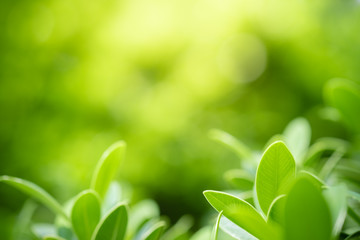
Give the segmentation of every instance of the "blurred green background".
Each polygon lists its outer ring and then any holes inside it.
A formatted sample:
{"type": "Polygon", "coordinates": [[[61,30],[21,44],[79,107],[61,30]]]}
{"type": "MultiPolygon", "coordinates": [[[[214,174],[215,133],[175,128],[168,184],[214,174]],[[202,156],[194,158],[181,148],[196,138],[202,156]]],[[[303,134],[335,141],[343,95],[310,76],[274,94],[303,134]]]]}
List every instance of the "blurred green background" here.
{"type": "MultiPolygon", "coordinates": [[[[250,146],[261,149],[271,136],[282,131],[289,121],[298,116],[304,116],[312,123],[313,139],[323,136],[338,136],[346,139],[351,137],[351,132],[321,113],[324,105],[322,90],[325,83],[331,78],[340,77],[360,82],[360,36],[359,32],[360,6],[356,0],[319,1],[301,0],[290,1],[272,0],[186,0],[179,1],[159,0],[47,0],[0,0],[0,173],[21,177],[39,184],[63,202],[87,186],[96,163],[104,150],[116,140],[123,139],[128,143],[127,161],[123,164],[119,179],[127,182],[135,188],[138,198],[151,197],[159,202],[162,212],[175,219],[188,212],[198,218],[209,207],[202,195],[202,190],[226,188],[222,178],[223,172],[239,165],[237,156],[207,138],[208,129],[217,128],[230,132],[250,146]]],[[[26,196],[7,186],[0,185],[0,231],[6,239],[10,234],[12,225],[26,196]]]]}

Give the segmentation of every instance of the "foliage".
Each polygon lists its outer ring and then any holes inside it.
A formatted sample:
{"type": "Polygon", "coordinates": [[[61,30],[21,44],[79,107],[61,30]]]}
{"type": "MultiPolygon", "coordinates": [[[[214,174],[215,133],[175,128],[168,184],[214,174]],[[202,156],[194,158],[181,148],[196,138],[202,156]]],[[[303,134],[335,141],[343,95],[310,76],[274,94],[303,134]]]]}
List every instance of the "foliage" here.
{"type": "MultiPolygon", "coordinates": [[[[360,231],[360,216],[359,211],[360,199],[358,175],[355,176],[349,166],[357,164],[357,141],[348,142],[337,138],[320,138],[311,145],[311,126],[305,118],[297,118],[289,123],[282,134],[275,135],[268,142],[260,159],[257,151],[252,151],[248,146],[226,132],[214,129],[209,132],[210,138],[223,144],[236,153],[241,161],[241,169],[232,169],[225,173],[224,177],[236,189],[228,192],[208,190],[204,192],[205,198],[219,213],[213,231],[207,225],[191,236],[192,217],[184,216],[171,228],[167,229],[168,221],[160,216],[157,204],[151,200],[144,200],[129,207],[129,200],[122,192],[121,185],[114,181],[125,155],[126,144],[122,141],[116,142],[107,149],[100,159],[93,174],[89,189],[84,190],[62,205],[42,188],[26,180],[8,176],[0,176],[0,181],[12,186],[27,194],[45,206],[55,214],[54,223],[34,223],[31,218],[37,206],[31,202],[26,203],[20,215],[21,219],[17,225],[14,238],[21,240],[25,239],[92,240],[110,239],[123,240],[184,240],[227,239],[254,240],[290,240],[313,239],[321,240],[348,239],[357,239],[360,231]]],[[[348,103],[344,104],[344,97],[337,97],[337,92],[348,91],[355,93],[351,97],[360,96],[360,90],[355,87],[354,83],[331,80],[325,92],[331,103],[344,119],[349,118],[348,103]]],[[[358,134],[357,127],[344,121],[350,129],[354,129],[354,137],[358,134]]],[[[353,124],[360,116],[351,115],[353,124]]]]}
{"type": "MultiPolygon", "coordinates": [[[[241,170],[230,170],[224,177],[237,189],[230,193],[206,190],[204,194],[208,201],[222,216],[216,225],[217,229],[236,239],[284,239],[288,240],[307,239],[321,239],[325,240],[338,239],[354,239],[360,229],[359,212],[359,203],[357,183],[350,175],[338,168],[340,164],[355,161],[343,157],[351,154],[349,143],[334,138],[320,139],[310,146],[311,131],[308,122],[301,117],[292,121],[286,128],[283,135],[278,135],[272,138],[272,142],[264,152],[255,172],[255,164],[241,170]],[[240,198],[250,190],[250,196],[246,199],[240,198]],[[293,156],[287,145],[297,154],[293,156]],[[351,183],[347,186],[344,182],[351,183]]],[[[216,134],[216,140],[220,141],[236,152],[243,151],[245,145],[241,142],[234,144],[237,140],[228,134],[216,134]],[[242,147],[236,150],[236,146],[242,147]],[[226,140],[232,138],[231,142],[226,140]]],[[[257,155],[254,151],[252,159],[257,155]]],[[[243,163],[247,159],[241,159],[243,163]]]]}
{"type": "Polygon", "coordinates": [[[178,227],[179,224],[183,225],[189,224],[189,220],[184,218],[181,223],[177,223],[164,234],[168,223],[160,218],[158,207],[152,200],[144,200],[136,204],[129,209],[129,203],[120,193],[119,186],[116,182],[112,182],[117,172],[125,152],[125,143],[121,141],[115,143],[107,149],[101,158],[94,172],[91,188],[83,191],[69,201],[63,206],[43,189],[33,183],[18,178],[6,176],[1,176],[0,181],[12,186],[27,194],[41,203],[53,212],[56,216],[55,220],[53,224],[41,223],[31,223],[31,217],[35,209],[32,204],[30,208],[26,204],[23,210],[27,216],[21,226],[18,226],[18,231],[14,239],[23,240],[25,235],[29,239],[88,240],[96,240],[111,239],[115,240],[132,239],[146,240],[169,239],[173,239],[185,233],[188,228],[184,229],[178,227]],[[167,238],[166,235],[171,233],[172,238],[167,238]]]}
{"type": "MultiPolygon", "coordinates": [[[[268,214],[270,219],[282,219],[281,207],[291,194],[296,197],[301,188],[312,189],[305,183],[294,184],[298,178],[310,178],[316,186],[326,185],[330,190],[322,190],[320,195],[312,191],[319,201],[324,198],[330,210],[335,209],[339,217],[331,219],[332,232],[346,231],[342,237],[352,234],[351,228],[359,223],[360,159],[359,97],[360,59],[359,33],[360,7],[358,0],[283,1],[279,0],[174,0],[93,0],[89,2],[80,0],[19,1],[1,0],[0,5],[0,158],[0,175],[20,176],[38,184],[42,189],[26,180],[2,176],[2,181],[25,192],[57,214],[53,220],[47,210],[27,201],[19,215],[17,211],[23,203],[22,195],[4,185],[0,184],[0,230],[2,239],[8,239],[16,221],[16,239],[26,239],[29,233],[20,234],[30,218],[35,223],[29,228],[37,234],[56,231],[49,222],[54,222],[62,236],[77,235],[88,237],[96,224],[119,203],[129,203],[127,233],[129,238],[148,235],[154,237],[163,232],[164,219],[159,220],[159,207],[152,200],[138,201],[145,198],[155,199],[161,207],[161,211],[174,221],[186,212],[195,217],[195,227],[205,226],[190,239],[210,238],[211,228],[206,224],[213,219],[206,214],[208,206],[200,193],[205,189],[224,189],[226,184],[221,178],[221,172],[234,189],[228,192],[248,202],[261,215],[268,214]],[[295,167],[290,159],[272,164],[271,158],[260,163],[262,152],[276,141],[284,142],[295,161],[295,167]],[[115,163],[126,165],[121,170],[122,180],[132,183],[135,200],[124,194],[127,186],[113,181],[117,166],[112,167],[113,156],[115,163]],[[126,139],[128,161],[117,160],[123,157],[124,141],[114,145],[117,150],[104,153],[92,178],[90,172],[103,150],[118,139],[126,139]],[[69,229],[69,223],[81,221],[83,212],[89,213],[90,224],[69,229]],[[295,116],[304,116],[289,124],[281,135],[275,136],[261,149],[265,142],[295,116]],[[235,153],[223,151],[219,145],[206,138],[206,133],[211,127],[210,137],[233,149],[235,153]],[[150,221],[140,234],[137,228],[143,221],[156,217],[156,222],[150,221]],[[352,197],[343,200],[341,192],[346,192],[352,197]],[[346,200],[348,208],[347,216],[342,210],[346,200]],[[323,89],[327,106],[320,100],[323,89]],[[262,176],[255,173],[272,169],[262,176]],[[279,169],[280,163],[286,163],[286,169],[279,169]],[[270,185],[278,179],[279,185],[270,185]]],[[[225,232],[232,236],[241,235],[248,239],[255,238],[223,216],[216,221],[222,230],[214,232],[214,238],[226,239],[225,232]]],[[[185,216],[161,237],[166,239],[190,237],[191,217],[185,216]]],[[[114,213],[123,215],[123,207],[114,213]]],[[[237,204],[250,211],[247,204],[237,204]]]]}
{"type": "MultiPolygon", "coordinates": [[[[333,77],[352,79],[356,85],[360,78],[359,58],[360,54],[358,27],[360,8],[357,0],[284,1],[280,0],[180,0],[176,1],[158,0],[92,0],[90,4],[81,0],[18,1],[0,0],[0,7],[0,101],[1,122],[0,127],[0,173],[30,179],[48,190],[62,202],[84,188],[90,177],[88,173],[103,150],[118,139],[125,139],[129,146],[127,154],[129,160],[122,174],[124,180],[133,183],[138,194],[156,198],[173,220],[180,217],[179,208],[198,217],[206,212],[200,192],[204,187],[220,189],[225,187],[218,175],[236,164],[237,159],[206,138],[206,131],[211,128],[218,128],[234,134],[252,148],[257,149],[273,134],[279,132],[288,121],[300,115],[310,120],[316,137],[335,136],[347,140],[352,137],[352,129],[348,132],[337,122],[320,119],[318,111],[322,104],[320,93],[326,81],[333,77]]],[[[20,195],[1,187],[0,194],[3,198],[0,205],[0,231],[6,235],[14,222],[16,211],[23,203],[20,195]]],[[[350,126],[357,122],[341,117],[350,126]]],[[[296,158],[297,154],[288,143],[289,148],[296,158]]]]}

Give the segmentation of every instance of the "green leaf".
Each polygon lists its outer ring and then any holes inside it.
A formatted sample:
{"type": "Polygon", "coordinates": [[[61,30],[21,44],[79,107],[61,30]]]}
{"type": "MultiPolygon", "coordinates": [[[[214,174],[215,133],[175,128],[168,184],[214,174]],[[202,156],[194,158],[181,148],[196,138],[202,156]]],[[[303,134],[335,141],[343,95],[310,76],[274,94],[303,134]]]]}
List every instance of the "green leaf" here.
{"type": "MultiPolygon", "coordinates": [[[[150,229],[152,229],[154,225],[156,225],[159,221],[159,217],[157,217],[148,220],[141,225],[136,231],[134,235],[135,236],[133,236],[129,234],[129,230],[127,230],[126,239],[139,240],[143,240],[144,236],[144,235],[148,233],[150,229]]],[[[131,213],[130,211],[129,217],[131,217],[131,213]]],[[[129,224],[130,226],[130,222],[129,220],[129,224]]]]}
{"type": "Polygon", "coordinates": [[[284,222],[284,215],[285,207],[286,195],[281,195],[274,199],[274,200],[270,206],[268,211],[267,216],[268,221],[274,221],[278,223],[283,224],[284,222]]]}
{"type": "MultiPolygon", "coordinates": [[[[70,240],[74,238],[75,236],[75,232],[74,234],[73,229],[71,221],[68,221],[61,216],[62,215],[57,215],[54,221],[54,225],[56,226],[58,235],[59,236],[65,239],[70,240]]],[[[73,197],[64,203],[63,208],[65,212],[68,216],[71,216],[71,212],[77,197],[78,196],[73,197]]]]}
{"type": "Polygon", "coordinates": [[[360,86],[354,82],[344,79],[333,79],[324,87],[325,93],[324,91],[325,98],[331,106],[337,108],[340,112],[344,121],[351,129],[355,131],[360,132],[360,124],[359,126],[360,118],[360,86]]]}
{"type": "Polygon", "coordinates": [[[235,224],[227,218],[223,216],[222,217],[220,221],[220,229],[228,235],[235,239],[242,240],[258,240],[254,236],[250,234],[242,228],[235,224]]]}
{"type": "Polygon", "coordinates": [[[307,151],[310,143],[311,137],[311,129],[310,125],[306,119],[304,118],[296,118],[289,123],[284,131],[283,135],[285,139],[285,141],[287,145],[294,157],[297,162],[300,163],[302,162],[304,155],[307,151]]]}
{"type": "Polygon", "coordinates": [[[314,174],[310,172],[305,170],[301,170],[298,174],[298,176],[303,176],[307,177],[308,180],[312,181],[312,183],[320,189],[327,186],[326,185],[319,177],[318,177],[314,174]]]}
{"type": "Polygon", "coordinates": [[[347,215],[347,189],[346,185],[342,184],[342,185],[326,188],[323,193],[326,200],[329,205],[332,217],[332,221],[333,237],[338,238],[347,215]]]}
{"type": "Polygon", "coordinates": [[[340,161],[335,168],[336,174],[338,176],[342,179],[347,180],[345,181],[349,182],[358,188],[360,187],[360,163],[359,159],[346,159],[346,161],[340,161]]]}
{"type": "Polygon", "coordinates": [[[330,159],[329,157],[321,170],[320,174],[319,172],[319,177],[323,179],[327,179],[327,178],[345,154],[345,150],[339,147],[331,156],[330,159]]]}
{"type": "Polygon", "coordinates": [[[255,182],[257,198],[260,206],[262,210],[265,214],[267,213],[271,204],[276,197],[285,193],[288,187],[295,175],[295,162],[293,157],[284,143],[280,141],[278,141],[269,146],[265,152],[260,162],[256,175],[256,184],[255,182]]]}
{"type": "Polygon", "coordinates": [[[268,226],[264,218],[257,212],[255,208],[248,203],[236,197],[229,194],[223,192],[211,191],[205,191],[204,194],[209,203],[219,212],[223,211],[223,215],[228,218],[228,219],[242,228],[252,235],[260,239],[277,239],[275,231],[268,226]]]}
{"type": "Polygon", "coordinates": [[[91,188],[95,190],[100,196],[102,198],[104,197],[111,182],[117,174],[121,161],[124,159],[125,155],[126,143],[123,141],[118,141],[112,145],[105,151],[97,165],[93,175],[91,184],[91,188]]]}
{"type": "Polygon", "coordinates": [[[45,240],[64,240],[66,239],[56,236],[46,236],[42,239],[45,240]]]}
{"type": "Polygon", "coordinates": [[[344,150],[346,152],[349,147],[349,142],[345,141],[341,139],[333,138],[319,138],[309,149],[306,159],[304,163],[305,166],[313,166],[317,164],[317,163],[320,159],[322,155],[325,151],[335,151],[340,148],[344,150]]]}
{"type": "Polygon", "coordinates": [[[173,240],[182,239],[188,232],[193,225],[193,221],[194,222],[192,217],[188,215],[184,215],[163,235],[162,240],[173,240]]]}
{"type": "Polygon", "coordinates": [[[122,200],[122,194],[123,196],[122,190],[123,190],[121,186],[118,182],[114,181],[113,180],[110,184],[106,194],[103,200],[102,205],[102,213],[105,213],[112,208],[118,203],[122,200]]]}
{"type": "Polygon", "coordinates": [[[57,227],[57,232],[58,236],[67,240],[70,240],[75,238],[75,235],[71,227],[61,226],[59,227],[57,227]]]}
{"type": "Polygon", "coordinates": [[[223,211],[220,211],[218,215],[217,220],[214,227],[211,237],[211,240],[217,240],[218,236],[218,232],[221,218],[223,213],[223,211]]]}
{"type": "Polygon", "coordinates": [[[107,239],[116,240],[123,240],[124,238],[127,226],[128,220],[127,206],[122,203],[121,203],[117,205],[100,221],[95,230],[91,239],[94,240],[103,240],[107,239]]]}
{"type": "Polygon", "coordinates": [[[46,236],[56,236],[56,229],[52,224],[44,223],[36,223],[32,225],[31,228],[32,233],[36,236],[42,238],[46,236]]]}
{"type": "Polygon", "coordinates": [[[255,206],[254,199],[254,191],[251,190],[247,191],[228,190],[227,189],[226,193],[237,197],[238,198],[239,198],[253,206],[255,206]]]}
{"type": "Polygon", "coordinates": [[[162,235],[166,227],[166,223],[162,221],[160,221],[154,225],[145,232],[141,238],[143,240],[159,240],[162,235]]]}
{"type": "Polygon", "coordinates": [[[37,200],[43,204],[55,213],[62,215],[64,218],[68,219],[68,217],[64,211],[59,203],[48,193],[45,190],[33,183],[23,179],[7,176],[0,176],[0,182],[3,182],[8,184],[27,194],[37,200]]]}
{"type": "Polygon", "coordinates": [[[25,203],[21,210],[16,219],[15,225],[13,229],[13,239],[15,240],[19,240],[30,239],[31,233],[29,226],[31,222],[32,217],[35,211],[38,206],[32,199],[28,199],[25,203]]]}
{"type": "Polygon", "coordinates": [[[252,158],[252,153],[250,149],[243,143],[228,133],[221,130],[215,129],[213,129],[209,131],[209,137],[214,140],[225,145],[226,146],[230,149],[234,151],[239,157],[241,159],[247,160],[252,158]]]}
{"type": "Polygon", "coordinates": [[[360,240],[360,231],[359,231],[355,233],[354,233],[346,238],[344,239],[347,240],[360,240]]]}
{"type": "Polygon", "coordinates": [[[347,237],[355,233],[360,231],[360,226],[355,226],[353,225],[352,227],[348,226],[345,226],[348,224],[345,224],[344,229],[343,227],[342,231],[340,235],[340,239],[341,237],[342,239],[346,236],[347,237]]]}
{"type": "Polygon", "coordinates": [[[360,217],[357,212],[356,212],[352,206],[348,206],[348,216],[350,216],[359,226],[360,224],[360,217]]]}
{"type": "Polygon", "coordinates": [[[211,226],[207,226],[203,227],[196,232],[191,236],[190,240],[208,240],[212,237],[211,236],[212,231],[211,226]]]}
{"type": "Polygon", "coordinates": [[[302,240],[306,239],[327,240],[331,239],[332,227],[330,210],[321,192],[313,183],[313,182],[306,177],[299,177],[289,192],[287,196],[285,207],[285,219],[284,223],[285,235],[285,239],[290,240],[302,240]]]}
{"type": "Polygon", "coordinates": [[[243,170],[237,169],[227,171],[224,175],[224,178],[230,183],[237,189],[242,190],[250,190],[253,188],[254,182],[254,177],[252,176],[247,172],[243,170]]]}
{"type": "Polygon", "coordinates": [[[101,212],[99,198],[93,190],[85,190],[79,194],[76,200],[72,209],[71,217],[73,228],[79,240],[90,240],[94,230],[100,220],[100,216],[101,212]]]}
{"type": "Polygon", "coordinates": [[[138,229],[147,221],[153,218],[159,217],[160,213],[159,207],[158,206],[156,202],[150,199],[146,199],[138,203],[131,208],[130,207],[129,221],[128,234],[131,239],[135,234],[138,229]]]}

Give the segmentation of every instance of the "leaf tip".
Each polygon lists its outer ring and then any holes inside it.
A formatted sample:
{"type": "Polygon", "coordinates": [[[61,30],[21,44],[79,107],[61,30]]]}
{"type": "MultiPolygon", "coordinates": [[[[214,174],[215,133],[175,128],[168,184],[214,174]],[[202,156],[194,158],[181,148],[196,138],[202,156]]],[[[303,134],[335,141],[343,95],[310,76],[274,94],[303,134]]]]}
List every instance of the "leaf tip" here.
{"type": "Polygon", "coordinates": [[[212,194],[217,192],[218,191],[210,190],[206,190],[202,192],[204,193],[203,194],[207,199],[207,195],[208,196],[212,194]]]}
{"type": "Polygon", "coordinates": [[[102,157],[103,158],[105,158],[115,151],[120,149],[124,149],[125,150],[127,146],[126,142],[124,140],[121,140],[117,141],[108,147],[104,153],[102,157]]]}
{"type": "Polygon", "coordinates": [[[211,190],[207,190],[203,191],[203,194],[205,197],[206,198],[208,194],[210,191],[211,190]]]}
{"type": "Polygon", "coordinates": [[[118,141],[117,141],[110,146],[110,148],[115,148],[126,147],[127,145],[125,141],[124,140],[120,140],[118,141]]]}
{"type": "Polygon", "coordinates": [[[269,147],[269,148],[273,146],[286,147],[287,149],[287,147],[284,141],[282,140],[276,140],[276,141],[272,143],[269,147]]]}

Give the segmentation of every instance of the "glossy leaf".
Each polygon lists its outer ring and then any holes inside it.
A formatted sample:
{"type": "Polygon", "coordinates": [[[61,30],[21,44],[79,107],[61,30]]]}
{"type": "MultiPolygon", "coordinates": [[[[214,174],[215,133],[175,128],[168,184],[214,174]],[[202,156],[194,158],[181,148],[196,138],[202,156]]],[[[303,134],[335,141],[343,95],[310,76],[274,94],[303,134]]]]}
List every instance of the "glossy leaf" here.
{"type": "Polygon", "coordinates": [[[208,240],[211,238],[212,228],[210,226],[206,226],[204,227],[203,227],[192,235],[190,239],[191,240],[208,240]]]}
{"type": "Polygon", "coordinates": [[[159,240],[162,235],[166,227],[166,223],[162,221],[157,223],[150,228],[144,234],[141,238],[143,240],[159,240]]]}
{"type": "Polygon", "coordinates": [[[222,217],[220,221],[220,229],[230,236],[235,239],[242,240],[258,240],[254,236],[250,234],[246,231],[231,221],[227,218],[223,216],[222,217]]]}
{"type": "Polygon", "coordinates": [[[0,181],[8,184],[27,194],[42,203],[56,214],[61,214],[64,218],[68,219],[68,217],[64,211],[59,203],[48,193],[45,190],[33,183],[19,178],[7,176],[0,176],[0,181]]]}
{"type": "Polygon", "coordinates": [[[286,143],[291,152],[298,163],[302,162],[305,153],[306,153],[310,143],[311,137],[311,128],[309,122],[304,118],[296,118],[289,123],[284,131],[283,135],[286,143]]]}
{"type": "Polygon", "coordinates": [[[284,215],[285,207],[286,195],[281,195],[274,199],[274,200],[270,206],[268,211],[267,216],[268,221],[274,221],[278,223],[283,224],[284,222],[284,215]]]}
{"type": "Polygon", "coordinates": [[[219,212],[223,211],[223,215],[228,218],[228,219],[242,228],[252,235],[260,239],[271,239],[271,237],[276,240],[275,233],[272,229],[270,229],[263,217],[257,212],[255,208],[248,203],[236,197],[229,194],[223,192],[211,191],[205,191],[204,194],[209,203],[219,212]]]}
{"type": "Polygon", "coordinates": [[[102,240],[106,239],[117,240],[123,240],[124,238],[128,222],[128,218],[127,209],[126,205],[122,204],[119,204],[113,208],[100,222],[97,226],[95,230],[91,239],[94,240],[102,240]]]}
{"type": "Polygon", "coordinates": [[[100,220],[100,216],[101,212],[99,199],[95,192],[91,190],[86,190],[79,194],[76,200],[72,209],[71,218],[73,228],[79,240],[90,240],[94,230],[100,220]]]}
{"type": "Polygon", "coordinates": [[[265,215],[268,211],[270,206],[274,199],[280,195],[285,193],[288,187],[295,175],[295,162],[293,157],[284,143],[280,141],[278,141],[269,146],[262,157],[256,175],[256,191],[258,202],[265,215]]]}
{"type": "Polygon", "coordinates": [[[45,240],[64,240],[66,239],[56,236],[46,236],[42,239],[45,240]]]}
{"type": "Polygon", "coordinates": [[[218,232],[221,218],[223,213],[223,211],[220,211],[217,218],[215,225],[213,229],[213,231],[211,235],[211,240],[217,240],[218,236],[218,232]]]}
{"type": "Polygon", "coordinates": [[[116,175],[120,166],[121,161],[124,159],[125,155],[126,143],[123,141],[118,141],[109,147],[104,153],[99,161],[92,178],[91,187],[93,189],[99,194],[102,199],[105,195],[111,182],[116,175]]]}
{"type": "Polygon", "coordinates": [[[298,174],[298,176],[303,176],[307,178],[308,180],[312,181],[313,184],[320,189],[325,186],[326,186],[325,182],[318,177],[314,174],[310,172],[305,170],[301,170],[298,174]]]}
{"type": "Polygon", "coordinates": [[[254,191],[251,190],[247,191],[228,190],[225,192],[227,193],[243,200],[250,204],[250,205],[255,206],[254,199],[254,191]]]}
{"type": "MultiPolygon", "coordinates": [[[[135,234],[134,232],[134,236],[130,234],[129,233],[130,221],[129,219],[128,229],[126,235],[126,239],[139,240],[143,240],[145,234],[148,234],[149,230],[153,228],[153,226],[157,224],[159,222],[159,218],[153,218],[146,221],[138,228],[137,227],[135,234]]],[[[131,217],[131,212],[129,212],[129,217],[131,217]]]]}
{"type": "Polygon", "coordinates": [[[321,192],[312,182],[305,177],[300,177],[295,183],[288,194],[285,206],[285,227],[284,225],[285,233],[285,239],[290,240],[301,240],[308,239],[327,240],[331,239],[332,227],[330,210],[321,192]]]}
{"type": "Polygon", "coordinates": [[[194,220],[193,219],[192,217],[188,215],[183,215],[169,230],[168,229],[164,235],[163,234],[162,240],[169,240],[180,239],[185,238],[188,232],[193,225],[194,220]]]}
{"type": "Polygon", "coordinates": [[[160,213],[160,211],[158,205],[153,200],[147,199],[138,203],[131,208],[130,207],[129,221],[128,234],[130,238],[134,236],[137,230],[147,221],[153,218],[159,217],[160,213]]]}

